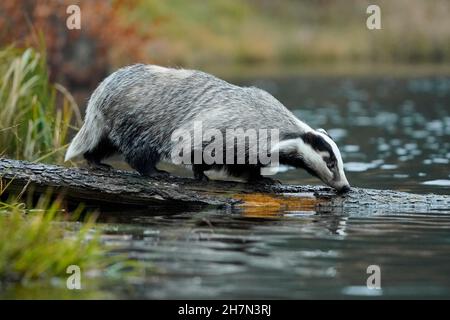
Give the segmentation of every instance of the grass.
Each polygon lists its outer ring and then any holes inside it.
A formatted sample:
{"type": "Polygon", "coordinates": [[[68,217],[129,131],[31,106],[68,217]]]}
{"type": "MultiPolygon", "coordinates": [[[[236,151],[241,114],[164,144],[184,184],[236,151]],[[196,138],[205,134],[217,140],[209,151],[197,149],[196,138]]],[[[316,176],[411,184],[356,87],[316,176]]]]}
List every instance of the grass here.
{"type": "Polygon", "coordinates": [[[50,82],[46,64],[45,50],[37,51],[33,49],[20,50],[13,47],[8,47],[0,50],[0,155],[31,161],[41,161],[62,163],[64,152],[68,142],[68,133],[75,114],[80,120],[78,108],[70,94],[61,86],[50,82]]]}
{"type": "MultiPolygon", "coordinates": [[[[80,298],[110,298],[114,296],[108,290],[104,290],[102,286],[127,282],[127,279],[133,279],[153,274],[157,271],[152,265],[145,265],[138,261],[130,258],[125,254],[114,252],[114,247],[105,245],[101,240],[102,232],[95,220],[95,215],[86,213],[81,207],[70,213],[65,210],[61,199],[57,198],[53,200],[50,193],[40,197],[38,203],[28,204],[18,196],[0,201],[0,298],[55,298],[59,299],[80,298]],[[66,281],[69,275],[66,268],[71,265],[77,265],[81,271],[81,285],[83,290],[77,292],[66,289],[66,281]],[[87,216],[79,222],[81,215],[87,216]]],[[[0,180],[0,199],[4,198],[8,187],[0,180]]]]}
{"type": "MultiPolygon", "coordinates": [[[[61,199],[52,200],[48,195],[42,197],[32,208],[16,197],[0,203],[0,278],[2,282],[7,281],[20,282],[62,276],[67,277],[66,269],[70,265],[78,265],[83,271],[92,269],[105,267],[111,262],[101,244],[98,232],[93,232],[94,220],[91,216],[84,221],[77,230],[69,230],[67,222],[69,221],[62,206],[61,199]]],[[[81,209],[71,213],[71,221],[81,213],[81,209]]],[[[4,194],[7,186],[0,186],[0,197],[4,194]]]]}
{"type": "MultiPolygon", "coordinates": [[[[49,279],[56,277],[67,277],[66,269],[70,265],[77,265],[83,270],[106,267],[111,262],[107,255],[107,250],[101,245],[98,232],[93,232],[94,222],[92,218],[85,220],[78,229],[70,230],[69,226],[75,226],[79,224],[68,224],[67,214],[60,199],[52,200],[48,195],[43,197],[35,204],[27,204],[18,197],[0,201],[0,283],[18,283],[49,279]]],[[[35,161],[62,162],[70,125],[77,108],[70,95],[62,86],[50,83],[44,54],[32,49],[20,50],[13,47],[0,49],[0,155],[35,161]]],[[[7,188],[0,178],[0,199],[5,198],[7,188]]],[[[71,222],[78,217],[81,211],[71,212],[71,222]]]]}
{"type": "MultiPolygon", "coordinates": [[[[78,265],[84,274],[90,270],[106,269],[115,262],[108,254],[109,250],[102,245],[99,232],[94,230],[94,218],[88,218],[81,223],[74,223],[81,213],[81,209],[68,214],[64,209],[61,199],[51,200],[50,194],[41,197],[37,203],[26,203],[19,197],[11,197],[7,200],[0,200],[0,286],[17,283],[24,284],[48,283],[58,278],[67,279],[67,266],[78,265]]],[[[61,85],[50,83],[44,54],[33,49],[19,50],[13,47],[0,49],[0,156],[5,156],[33,161],[62,162],[64,152],[67,142],[69,128],[74,116],[78,112],[77,107],[69,93],[61,85]]],[[[0,199],[5,199],[7,187],[0,178],[0,199]]]]}

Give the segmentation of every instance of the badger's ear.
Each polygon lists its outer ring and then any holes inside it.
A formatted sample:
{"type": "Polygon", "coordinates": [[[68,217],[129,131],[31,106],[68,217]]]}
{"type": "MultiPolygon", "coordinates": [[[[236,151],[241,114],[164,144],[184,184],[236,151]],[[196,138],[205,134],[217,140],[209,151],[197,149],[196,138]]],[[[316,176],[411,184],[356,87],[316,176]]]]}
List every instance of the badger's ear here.
{"type": "Polygon", "coordinates": [[[329,135],[326,130],[322,128],[319,128],[315,130],[321,133],[326,134],[328,137],[329,135]]]}

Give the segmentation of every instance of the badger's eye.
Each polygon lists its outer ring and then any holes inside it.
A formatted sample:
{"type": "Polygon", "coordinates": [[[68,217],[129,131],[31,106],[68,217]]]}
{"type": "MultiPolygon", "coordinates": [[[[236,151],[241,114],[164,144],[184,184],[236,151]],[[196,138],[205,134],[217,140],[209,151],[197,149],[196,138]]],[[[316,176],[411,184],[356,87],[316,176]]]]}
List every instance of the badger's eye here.
{"type": "Polygon", "coordinates": [[[329,157],[325,157],[323,158],[327,166],[330,170],[334,168],[336,164],[336,161],[333,159],[329,157]]]}

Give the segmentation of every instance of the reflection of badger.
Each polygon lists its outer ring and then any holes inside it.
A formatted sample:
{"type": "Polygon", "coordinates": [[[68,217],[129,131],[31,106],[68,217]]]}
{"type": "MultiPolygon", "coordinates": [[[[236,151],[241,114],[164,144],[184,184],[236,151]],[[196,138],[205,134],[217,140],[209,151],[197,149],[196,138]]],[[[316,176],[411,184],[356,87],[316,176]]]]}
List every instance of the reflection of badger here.
{"type": "MultiPolygon", "coordinates": [[[[202,122],[204,127],[217,129],[224,133],[227,129],[241,128],[245,130],[250,129],[275,128],[279,129],[279,142],[274,148],[279,154],[279,163],[304,169],[327,184],[341,191],[349,190],[349,186],[343,170],[342,158],[336,145],[323,129],[314,130],[299,120],[277,100],[267,92],[253,87],[241,87],[230,84],[211,75],[199,71],[165,68],[157,66],[139,64],[120,69],[105,79],[93,93],[88,103],[84,125],[73,140],[66,154],[66,161],[82,154],[91,165],[102,165],[101,160],[116,153],[121,153],[129,165],[143,175],[150,176],[159,173],[155,166],[162,159],[169,159],[174,145],[170,135],[177,129],[184,128],[189,130],[194,126],[194,122],[202,122]]],[[[255,164],[193,164],[192,168],[196,179],[207,180],[204,171],[211,169],[225,169],[230,175],[242,177],[253,181],[262,179],[260,170],[263,165],[259,162],[255,164]]]]}

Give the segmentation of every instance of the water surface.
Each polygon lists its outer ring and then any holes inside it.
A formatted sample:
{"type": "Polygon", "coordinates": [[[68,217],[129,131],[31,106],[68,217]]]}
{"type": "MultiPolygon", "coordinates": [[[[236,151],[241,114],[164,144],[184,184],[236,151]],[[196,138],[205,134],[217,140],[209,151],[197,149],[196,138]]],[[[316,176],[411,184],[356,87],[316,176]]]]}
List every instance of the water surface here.
{"type": "MultiPolygon", "coordinates": [[[[162,269],[155,274],[133,282],[133,290],[128,289],[123,295],[142,298],[273,298],[280,299],[315,298],[369,298],[373,297],[394,298],[450,298],[450,278],[448,268],[450,261],[450,215],[442,213],[355,215],[329,213],[319,214],[312,212],[285,212],[277,216],[247,215],[243,212],[230,213],[208,210],[201,212],[152,217],[137,216],[123,224],[115,224],[108,241],[121,244],[133,257],[162,269]],[[368,265],[379,265],[381,270],[381,290],[367,289],[368,265]]],[[[121,291],[119,286],[114,289],[121,291]]]]}

